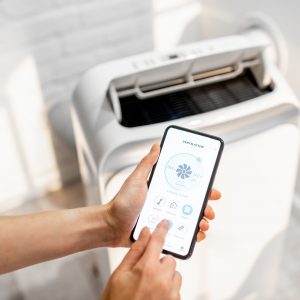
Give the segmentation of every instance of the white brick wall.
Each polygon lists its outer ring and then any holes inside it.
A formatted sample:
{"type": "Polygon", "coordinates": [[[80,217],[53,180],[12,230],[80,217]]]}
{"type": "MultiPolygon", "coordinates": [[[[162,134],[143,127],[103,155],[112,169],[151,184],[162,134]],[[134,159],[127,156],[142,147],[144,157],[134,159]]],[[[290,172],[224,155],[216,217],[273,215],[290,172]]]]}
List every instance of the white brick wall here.
{"type": "MultiPolygon", "coordinates": [[[[150,0],[140,0],[87,0],[83,1],[75,0],[1,0],[0,5],[0,22],[7,24],[0,29],[1,44],[0,49],[0,54],[2,58],[7,55],[11,55],[12,52],[32,54],[36,60],[41,79],[42,86],[45,91],[51,91],[51,86],[55,90],[56,84],[69,86],[69,81],[75,82],[82,72],[94,64],[115,58],[148,50],[152,48],[152,5],[150,0]]],[[[51,101],[56,99],[49,99],[46,94],[46,101],[51,101]]]]}
{"type": "MultiPolygon", "coordinates": [[[[49,109],[49,114],[52,125],[58,164],[65,181],[71,180],[78,175],[75,152],[72,146],[72,138],[71,123],[68,109],[72,91],[81,74],[91,66],[108,60],[149,50],[153,48],[152,23],[152,0],[29,0],[0,0],[0,57],[1,79],[9,76],[17,62],[28,55],[32,56],[36,64],[46,110],[49,109]],[[3,66],[9,64],[10,68],[4,70],[3,66]]],[[[0,170],[0,176],[8,176],[0,170]]],[[[45,130],[44,124],[41,124],[41,131],[45,130]]],[[[34,104],[28,102],[29,106],[34,104]]],[[[45,135],[50,134],[45,131],[45,135]]]]}

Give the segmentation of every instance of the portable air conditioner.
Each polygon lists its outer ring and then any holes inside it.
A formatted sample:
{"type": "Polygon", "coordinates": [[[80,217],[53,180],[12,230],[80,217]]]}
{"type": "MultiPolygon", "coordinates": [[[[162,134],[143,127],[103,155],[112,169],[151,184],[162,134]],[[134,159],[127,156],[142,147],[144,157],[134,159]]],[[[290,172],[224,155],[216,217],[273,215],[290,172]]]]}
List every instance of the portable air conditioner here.
{"type": "MultiPolygon", "coordinates": [[[[276,52],[268,35],[257,29],[250,29],[238,35],[228,36],[182,46],[170,52],[158,53],[147,53],[95,66],[86,72],[76,88],[73,99],[72,116],[82,177],[86,187],[89,205],[105,203],[113,197],[129,174],[154,142],[159,142],[166,127],[173,124],[220,136],[225,142],[225,149],[216,179],[215,185],[223,194],[222,200],[214,205],[217,216],[210,229],[207,240],[198,244],[191,259],[186,261],[178,261],[178,269],[183,276],[182,299],[267,299],[275,284],[284,233],[288,222],[294,192],[299,154],[299,103],[276,65],[276,52]]],[[[97,253],[102,280],[106,281],[109,275],[122,259],[128,249],[98,249],[97,253]]]]}

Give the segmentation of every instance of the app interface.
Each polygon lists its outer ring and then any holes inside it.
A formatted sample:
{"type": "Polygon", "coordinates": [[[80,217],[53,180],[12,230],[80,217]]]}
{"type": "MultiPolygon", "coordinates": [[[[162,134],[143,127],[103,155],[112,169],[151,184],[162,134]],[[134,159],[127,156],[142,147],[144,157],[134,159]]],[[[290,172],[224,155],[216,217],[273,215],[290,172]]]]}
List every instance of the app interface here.
{"type": "Polygon", "coordinates": [[[199,216],[217,157],[220,146],[220,141],[200,135],[194,134],[186,131],[170,128],[165,139],[155,171],[150,184],[146,200],[138,221],[134,234],[134,239],[137,239],[142,228],[146,226],[150,228],[151,232],[155,229],[156,225],[163,219],[168,219],[170,226],[163,249],[182,255],[187,255],[190,247],[199,216]]]}

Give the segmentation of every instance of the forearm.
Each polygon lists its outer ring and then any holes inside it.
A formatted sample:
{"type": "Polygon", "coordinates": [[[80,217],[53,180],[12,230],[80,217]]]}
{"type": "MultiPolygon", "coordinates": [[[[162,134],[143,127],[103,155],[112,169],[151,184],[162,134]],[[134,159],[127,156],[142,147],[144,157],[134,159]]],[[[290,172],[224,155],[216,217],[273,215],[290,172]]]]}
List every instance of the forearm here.
{"type": "Polygon", "coordinates": [[[108,215],[106,206],[89,207],[51,212],[44,212],[25,216],[9,217],[0,217],[0,274],[8,272],[34,264],[68,255],[77,252],[101,246],[109,246],[113,244],[113,234],[107,220],[108,215]]]}

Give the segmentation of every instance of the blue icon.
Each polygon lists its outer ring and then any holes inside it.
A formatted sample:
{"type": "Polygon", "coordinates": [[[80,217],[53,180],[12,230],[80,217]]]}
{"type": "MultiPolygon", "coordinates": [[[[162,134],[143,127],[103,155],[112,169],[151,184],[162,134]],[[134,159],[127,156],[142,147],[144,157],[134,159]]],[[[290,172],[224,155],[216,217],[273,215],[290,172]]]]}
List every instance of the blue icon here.
{"type": "Polygon", "coordinates": [[[190,205],[187,204],[183,206],[182,209],[183,214],[187,215],[191,215],[193,211],[193,209],[191,205],[190,205]]]}
{"type": "Polygon", "coordinates": [[[171,230],[173,226],[173,221],[168,219],[169,226],[169,230],[171,230]]]}
{"type": "Polygon", "coordinates": [[[178,166],[176,172],[177,172],[177,176],[181,178],[182,179],[189,178],[192,173],[191,168],[191,167],[186,164],[183,164],[178,166]]]}

